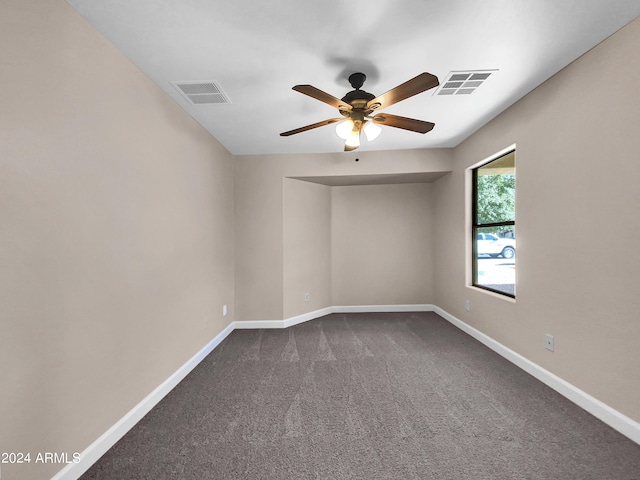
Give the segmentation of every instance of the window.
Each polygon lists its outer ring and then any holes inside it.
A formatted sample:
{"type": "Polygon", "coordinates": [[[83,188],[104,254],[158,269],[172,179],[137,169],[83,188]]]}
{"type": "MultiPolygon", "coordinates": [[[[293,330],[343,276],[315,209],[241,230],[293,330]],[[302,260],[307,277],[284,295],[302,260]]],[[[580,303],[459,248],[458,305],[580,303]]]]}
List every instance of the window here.
{"type": "Polygon", "coordinates": [[[473,285],[488,290],[515,298],[516,282],[515,270],[516,266],[515,209],[515,149],[510,151],[472,170],[472,243],[473,285]]]}

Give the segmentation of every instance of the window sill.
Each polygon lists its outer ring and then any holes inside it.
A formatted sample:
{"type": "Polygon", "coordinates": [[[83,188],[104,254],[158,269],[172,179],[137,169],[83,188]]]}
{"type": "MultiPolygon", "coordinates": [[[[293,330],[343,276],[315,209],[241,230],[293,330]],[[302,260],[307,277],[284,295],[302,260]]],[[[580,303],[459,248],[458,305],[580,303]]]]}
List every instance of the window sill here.
{"type": "Polygon", "coordinates": [[[467,289],[468,288],[474,291],[483,293],[488,295],[492,297],[507,301],[507,302],[515,304],[516,302],[516,298],[481,288],[471,285],[467,285],[467,289]]]}

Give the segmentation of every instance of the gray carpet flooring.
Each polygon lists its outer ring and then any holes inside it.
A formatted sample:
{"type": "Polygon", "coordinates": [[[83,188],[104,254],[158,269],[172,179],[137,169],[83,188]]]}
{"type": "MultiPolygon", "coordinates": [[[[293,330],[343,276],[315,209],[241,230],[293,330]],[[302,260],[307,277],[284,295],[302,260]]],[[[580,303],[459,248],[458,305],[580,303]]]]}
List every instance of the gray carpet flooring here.
{"type": "Polygon", "coordinates": [[[625,480],[640,479],[640,447],[436,315],[429,313],[333,314],[283,330],[235,330],[164,399],[80,478],[84,480],[117,479],[380,479],[570,479],[625,480]]]}

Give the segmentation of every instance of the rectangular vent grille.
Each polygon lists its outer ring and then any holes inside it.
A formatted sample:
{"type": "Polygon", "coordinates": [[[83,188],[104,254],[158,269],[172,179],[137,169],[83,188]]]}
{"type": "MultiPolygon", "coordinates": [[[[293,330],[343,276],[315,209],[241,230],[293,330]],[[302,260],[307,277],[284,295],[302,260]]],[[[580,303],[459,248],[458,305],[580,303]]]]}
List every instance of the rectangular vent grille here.
{"type": "Polygon", "coordinates": [[[472,93],[497,70],[485,70],[481,71],[460,71],[450,72],[447,76],[445,81],[437,92],[437,95],[467,95],[472,93]]]}
{"type": "Polygon", "coordinates": [[[183,96],[188,102],[195,105],[208,104],[230,104],[231,102],[220,86],[214,81],[186,81],[182,82],[170,82],[183,96]]]}

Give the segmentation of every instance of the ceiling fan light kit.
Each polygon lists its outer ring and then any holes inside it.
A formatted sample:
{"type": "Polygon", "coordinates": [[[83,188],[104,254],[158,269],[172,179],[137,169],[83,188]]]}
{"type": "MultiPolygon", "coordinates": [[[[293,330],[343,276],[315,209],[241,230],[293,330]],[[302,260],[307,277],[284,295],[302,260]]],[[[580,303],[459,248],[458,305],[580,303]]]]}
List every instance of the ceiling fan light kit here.
{"type": "Polygon", "coordinates": [[[351,151],[357,149],[360,145],[360,137],[359,132],[358,132],[354,130],[345,141],[345,151],[351,151]]]}
{"type": "Polygon", "coordinates": [[[289,136],[333,123],[339,122],[336,128],[336,134],[345,141],[344,151],[351,151],[357,149],[360,145],[360,136],[363,130],[368,141],[373,141],[382,132],[378,124],[389,126],[424,134],[434,128],[435,123],[395,115],[387,114],[372,115],[375,111],[386,107],[435,87],[439,86],[438,78],[430,73],[425,72],[377,97],[372,94],[361,89],[367,76],[363,73],[355,73],[349,76],[349,81],[354,90],[350,91],[341,100],[310,85],[295,85],[294,90],[321,101],[338,109],[339,113],[347,119],[335,118],[322,121],[293,130],[281,133],[280,136],[289,136]]]}
{"type": "Polygon", "coordinates": [[[363,131],[368,141],[373,141],[378,137],[382,130],[379,126],[374,123],[368,120],[363,127],[363,131]]]}
{"type": "Polygon", "coordinates": [[[349,119],[339,122],[336,126],[336,133],[338,137],[346,141],[349,137],[354,125],[353,121],[349,119]]]}

